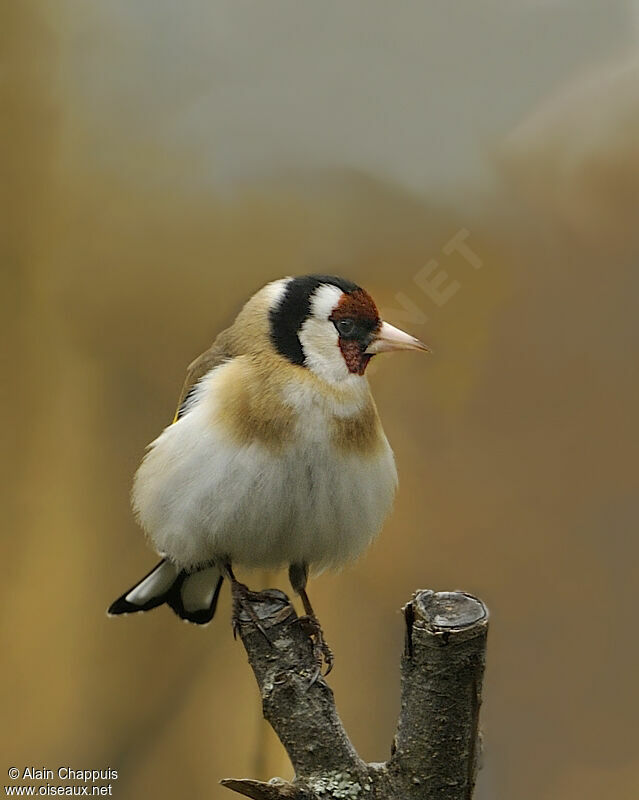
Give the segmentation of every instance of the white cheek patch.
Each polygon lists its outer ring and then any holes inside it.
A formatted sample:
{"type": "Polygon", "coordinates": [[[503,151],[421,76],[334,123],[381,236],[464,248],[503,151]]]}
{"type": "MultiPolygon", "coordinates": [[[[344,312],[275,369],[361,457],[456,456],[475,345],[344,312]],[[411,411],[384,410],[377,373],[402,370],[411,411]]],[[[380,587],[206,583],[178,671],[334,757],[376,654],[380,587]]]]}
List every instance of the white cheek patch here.
{"type": "Polygon", "coordinates": [[[320,377],[332,383],[341,382],[350,375],[340,349],[338,333],[332,322],[328,319],[334,309],[338,304],[343,292],[333,285],[321,285],[315,292],[311,300],[311,313],[299,330],[299,339],[305,355],[305,365],[320,377]]]}

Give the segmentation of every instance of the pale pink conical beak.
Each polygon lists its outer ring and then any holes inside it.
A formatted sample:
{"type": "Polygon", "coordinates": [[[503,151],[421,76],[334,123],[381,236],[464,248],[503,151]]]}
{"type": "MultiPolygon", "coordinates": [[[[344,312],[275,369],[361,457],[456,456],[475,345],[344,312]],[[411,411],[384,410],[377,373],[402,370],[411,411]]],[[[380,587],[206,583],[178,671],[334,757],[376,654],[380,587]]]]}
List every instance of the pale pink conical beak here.
{"type": "Polygon", "coordinates": [[[365,352],[368,354],[374,354],[398,350],[415,350],[431,352],[429,348],[419,340],[411,335],[393,326],[384,321],[378,333],[365,352]]]}

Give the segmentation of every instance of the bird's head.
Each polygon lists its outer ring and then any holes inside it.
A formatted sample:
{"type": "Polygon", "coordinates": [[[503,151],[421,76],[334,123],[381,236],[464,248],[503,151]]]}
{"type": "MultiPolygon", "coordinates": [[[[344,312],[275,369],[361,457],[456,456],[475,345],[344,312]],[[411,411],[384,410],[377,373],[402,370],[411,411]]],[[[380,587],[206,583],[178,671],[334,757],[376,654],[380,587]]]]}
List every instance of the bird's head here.
{"type": "Polygon", "coordinates": [[[335,276],[310,275],[285,279],[270,308],[269,317],[271,341],[278,352],[293,363],[307,368],[331,383],[337,383],[354,375],[363,376],[370,359],[378,353],[396,350],[414,350],[429,351],[428,347],[414,337],[383,321],[373,300],[365,290],[351,282],[335,276]]]}

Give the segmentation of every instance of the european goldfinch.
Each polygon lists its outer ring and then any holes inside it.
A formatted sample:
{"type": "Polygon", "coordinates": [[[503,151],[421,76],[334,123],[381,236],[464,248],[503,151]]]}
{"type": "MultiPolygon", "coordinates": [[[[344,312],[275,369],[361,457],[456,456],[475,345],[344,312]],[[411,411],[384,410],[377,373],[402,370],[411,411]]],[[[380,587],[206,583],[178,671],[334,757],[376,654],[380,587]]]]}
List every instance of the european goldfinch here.
{"type": "Polygon", "coordinates": [[[203,625],[212,619],[224,577],[232,583],[235,615],[239,604],[252,617],[245,586],[236,581],[231,566],[269,568],[288,566],[292,586],[299,595],[329,668],[332,660],[306,593],[307,574],[341,566],[359,556],[378,533],[391,508],[397,485],[396,466],[365,376],[366,367],[374,354],[395,350],[429,350],[421,341],[381,320],[376,305],[367,292],[350,281],[335,276],[313,275],[276,280],[262,288],[247,302],[230,328],[219,334],[213,345],[189,366],[174,421],[152,442],[135,476],[132,494],[134,513],[162,559],[153,570],[111,605],[109,614],[146,611],[166,602],[180,618],[203,625]]]}

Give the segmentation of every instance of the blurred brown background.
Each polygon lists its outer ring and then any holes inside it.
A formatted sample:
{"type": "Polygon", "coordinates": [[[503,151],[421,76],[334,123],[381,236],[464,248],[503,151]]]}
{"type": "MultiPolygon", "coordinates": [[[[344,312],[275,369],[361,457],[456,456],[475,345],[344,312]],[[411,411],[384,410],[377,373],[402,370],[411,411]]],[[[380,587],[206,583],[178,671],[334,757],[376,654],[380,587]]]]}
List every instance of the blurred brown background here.
{"type": "Polygon", "coordinates": [[[559,2],[387,3],[115,2],[22,2],[2,4],[2,148],[5,437],[2,636],[3,776],[10,765],[118,769],[117,798],[231,797],[215,783],[223,776],[290,774],[277,742],[259,723],[258,697],[240,645],[231,640],[228,594],[207,630],[179,624],[166,608],[138,618],[107,620],[106,606],[154,562],[128,510],[129,482],[146,445],[170,419],[187,362],[205,347],[251,293],[271,278],[321,269],[340,272],[367,286],[389,318],[434,346],[434,356],[380,358],[370,379],[401,474],[395,514],[370,552],[355,568],[314,581],[311,593],[338,661],[330,680],[347,728],[365,759],[387,757],[398,708],[398,662],[403,633],[398,610],[415,588],[466,589],[483,597],[493,612],[483,719],[486,752],[476,797],[533,800],[632,798],[639,796],[638,653],[634,607],[637,582],[637,309],[639,238],[639,15],[632,2],[559,2]],[[436,302],[419,279],[431,258],[447,273],[448,302],[436,302]],[[466,237],[474,263],[449,245],[454,236],[466,237]]]}

